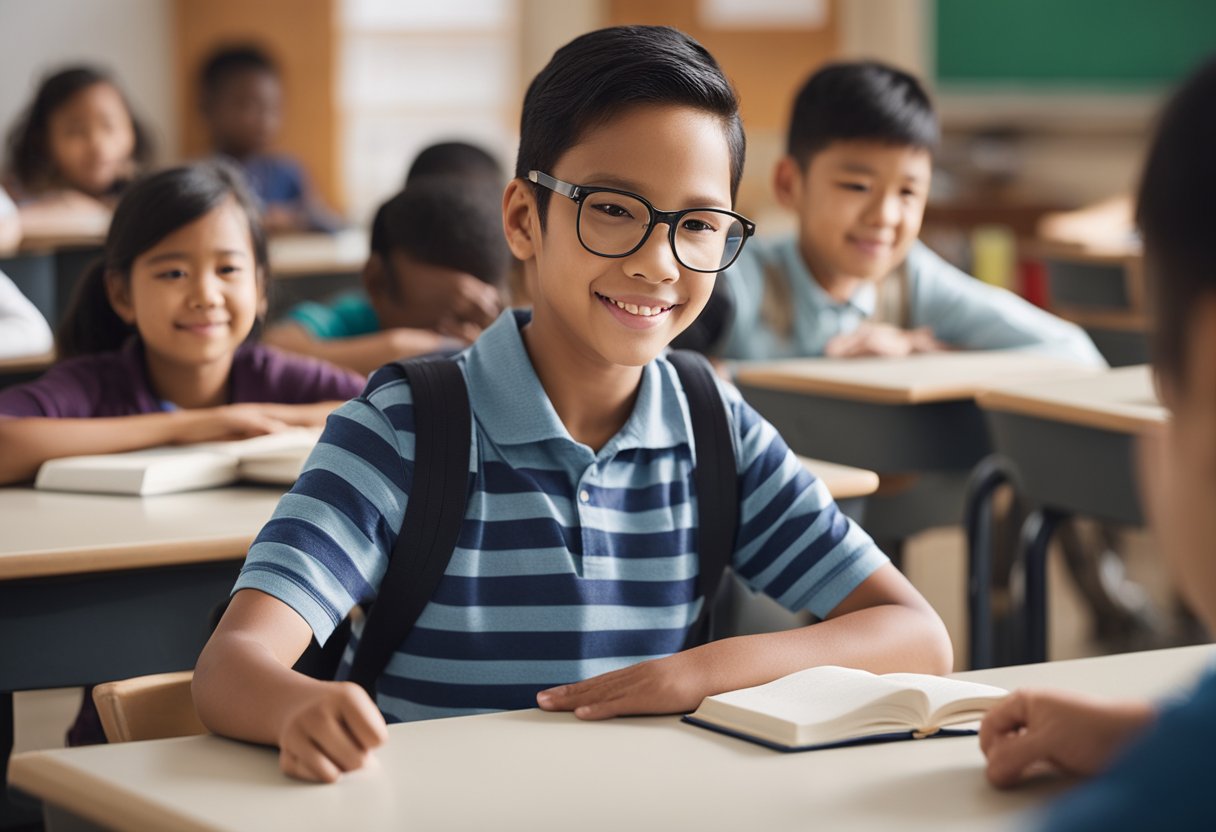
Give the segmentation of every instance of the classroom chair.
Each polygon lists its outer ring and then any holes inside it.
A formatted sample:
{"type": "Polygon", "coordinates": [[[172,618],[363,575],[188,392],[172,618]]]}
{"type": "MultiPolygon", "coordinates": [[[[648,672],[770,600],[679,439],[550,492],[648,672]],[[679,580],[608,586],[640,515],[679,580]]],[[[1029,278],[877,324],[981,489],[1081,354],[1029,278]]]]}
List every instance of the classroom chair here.
{"type": "Polygon", "coordinates": [[[208,733],[194,710],[191,694],[192,670],[143,676],[98,685],[94,690],[93,696],[107,740],[112,743],[196,735],[208,733]]]}

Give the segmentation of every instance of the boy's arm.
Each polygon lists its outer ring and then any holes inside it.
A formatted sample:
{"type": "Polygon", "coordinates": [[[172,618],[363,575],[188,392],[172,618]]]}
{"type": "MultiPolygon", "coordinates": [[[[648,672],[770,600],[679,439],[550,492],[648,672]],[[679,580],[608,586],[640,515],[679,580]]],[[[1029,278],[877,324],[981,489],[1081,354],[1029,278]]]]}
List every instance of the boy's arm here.
{"type": "Polygon", "coordinates": [[[384,719],[366,691],[353,683],[315,680],[291,669],[310,641],[313,632],[307,622],[282,601],[253,589],[238,591],[199,658],[193,678],[192,695],[200,719],[213,733],[280,747],[280,767],[287,774],[304,780],[335,781],[342,773],[360,768],[368,762],[371,751],[387,740],[384,719]]]}
{"type": "Polygon", "coordinates": [[[1031,304],[1012,292],[985,283],[958,270],[919,242],[909,256],[911,303],[913,324],[930,328],[937,339],[955,348],[971,350],[1011,349],[1022,348],[1092,366],[1104,367],[1106,363],[1086,333],[1079,327],[1031,304]]]}
{"type": "Polygon", "coordinates": [[[291,352],[325,360],[367,376],[384,364],[401,359],[434,352],[454,346],[453,339],[429,330],[399,328],[347,338],[327,339],[316,338],[301,324],[289,321],[274,325],[265,333],[264,342],[291,352]]]}
{"type": "Polygon", "coordinates": [[[952,669],[952,647],[941,619],[899,571],[887,563],[856,587],[822,622],[789,631],[724,639],[660,659],[652,660],[581,682],[538,693],[538,705],[547,710],[572,710],[581,719],[600,719],[631,714],[682,713],[694,710],[705,696],[760,684],[812,666],[831,664],[862,668],[876,673],[903,671],[942,674],[952,669]]]}
{"type": "Polygon", "coordinates": [[[1102,701],[1071,692],[1019,690],[996,705],[984,718],[980,731],[980,745],[988,760],[987,777],[994,786],[1005,788],[1017,785],[1028,776],[1045,769],[1054,769],[1070,775],[1090,776],[1106,768],[1128,743],[1152,724],[1158,712],[1146,701],[1102,701]]]}

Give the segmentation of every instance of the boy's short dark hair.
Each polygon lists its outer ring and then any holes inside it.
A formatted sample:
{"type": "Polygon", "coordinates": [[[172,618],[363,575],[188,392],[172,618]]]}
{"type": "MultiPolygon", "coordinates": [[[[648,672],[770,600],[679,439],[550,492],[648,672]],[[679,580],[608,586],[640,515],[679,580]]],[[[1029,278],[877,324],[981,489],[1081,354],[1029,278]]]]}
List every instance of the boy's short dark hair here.
{"type": "Polygon", "coordinates": [[[211,53],[204,63],[200,73],[200,87],[204,95],[212,95],[230,78],[251,71],[268,73],[277,77],[279,73],[277,65],[267,52],[256,44],[235,44],[222,47],[211,53]]]}
{"type": "MultiPolygon", "coordinates": [[[[420,262],[465,272],[491,285],[501,285],[511,260],[502,229],[501,195],[497,187],[464,179],[437,176],[421,178],[390,199],[379,208],[373,220],[370,243],[372,252],[387,260],[395,249],[420,262]]],[[[399,287],[390,283],[389,291],[394,294],[399,287]]]]}
{"type": "MultiPolygon", "coordinates": [[[[524,99],[515,176],[526,179],[531,169],[549,173],[558,160],[579,141],[585,131],[602,123],[628,107],[644,104],[684,105],[720,116],[731,156],[730,186],[733,201],[742,175],[746,145],[735,92],[713,56],[695,40],[674,28],[654,26],[619,26],[586,33],[560,48],[532,81],[524,99]]],[[[538,186],[535,190],[540,219],[545,220],[549,191],[538,186]]]]}
{"type": "Polygon", "coordinates": [[[930,99],[920,82],[911,74],[875,61],[831,63],[813,74],[795,97],[787,138],[787,153],[805,168],[813,155],[835,141],[862,140],[934,150],[940,138],[939,124],[930,99]]]}
{"type": "Polygon", "coordinates": [[[1146,273],[1155,311],[1152,360],[1164,376],[1176,382],[1185,379],[1187,344],[1191,314],[1202,298],[1216,294],[1216,245],[1212,234],[1216,229],[1212,201],[1216,188],[1216,65],[1216,59],[1210,59],[1181,86],[1164,110],[1143,172],[1138,197],[1136,220],[1143,236],[1146,273]]]}
{"type": "Polygon", "coordinates": [[[423,149],[414,159],[407,174],[405,183],[407,187],[418,178],[430,176],[444,176],[485,181],[501,187],[505,177],[499,162],[489,153],[480,147],[466,142],[450,141],[431,145],[423,149]]]}

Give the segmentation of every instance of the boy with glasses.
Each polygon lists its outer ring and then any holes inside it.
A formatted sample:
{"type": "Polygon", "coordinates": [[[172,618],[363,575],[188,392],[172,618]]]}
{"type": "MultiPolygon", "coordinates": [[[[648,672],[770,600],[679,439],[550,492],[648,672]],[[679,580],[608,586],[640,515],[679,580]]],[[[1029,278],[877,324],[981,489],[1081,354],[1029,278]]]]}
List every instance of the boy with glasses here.
{"type": "Polygon", "coordinates": [[[252,548],[230,607],[197,665],[193,694],[202,720],[215,732],[280,746],[283,769],[297,778],[331,781],[363,764],[386,736],[383,723],[536,706],[589,718],[692,711],[707,694],[762,683],[815,664],[841,664],[884,671],[946,672],[952,663],[950,641],[937,615],[801,466],[775,432],[730,389],[721,385],[738,481],[738,526],[730,563],[743,579],[792,609],[810,609],[823,622],[786,632],[727,639],[681,650],[706,598],[698,597],[698,497],[693,491],[693,467],[714,449],[694,447],[686,394],[663,351],[706,305],[717,271],[739,254],[752,225],[731,210],[743,163],[744,141],[734,94],[713,58],[689,37],[665,27],[621,27],[588,33],[559,50],[530,86],[524,103],[516,173],[503,198],[503,220],[508,246],[525,267],[536,298],[532,312],[508,311],[457,359],[466,379],[474,425],[469,500],[458,544],[431,600],[377,683],[375,702],[356,684],[310,680],[289,669],[312,635],[323,641],[352,606],[374,597],[409,495],[415,449],[410,386],[391,367],[375,375],[363,397],[337,411],[303,475],[252,548]]]}

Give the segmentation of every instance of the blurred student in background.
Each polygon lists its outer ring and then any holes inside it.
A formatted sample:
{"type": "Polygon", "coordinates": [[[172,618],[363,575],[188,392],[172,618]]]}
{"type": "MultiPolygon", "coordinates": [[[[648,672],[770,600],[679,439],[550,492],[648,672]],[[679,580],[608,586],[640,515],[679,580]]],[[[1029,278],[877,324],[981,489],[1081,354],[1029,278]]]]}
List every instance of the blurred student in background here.
{"type": "Polygon", "coordinates": [[[407,188],[380,207],[373,222],[370,255],[362,274],[364,290],[342,294],[325,303],[309,302],[299,304],[266,333],[266,341],[281,348],[324,359],[365,374],[391,361],[439,351],[455,351],[472,342],[497,316],[503,307],[500,291],[511,260],[502,229],[499,188],[481,181],[434,175],[415,178],[407,188]]]}
{"type": "Polygon", "coordinates": [[[300,163],[290,156],[272,151],[282,125],[282,83],[277,66],[265,51],[254,45],[234,45],[220,48],[204,63],[200,79],[201,107],[214,151],[236,163],[242,170],[261,206],[263,227],[270,233],[297,231],[334,231],[342,223],[323,203],[312,188],[300,163]]]}
{"type": "Polygon", "coordinates": [[[114,205],[126,186],[151,159],[151,145],[147,134],[113,79],[97,68],[83,66],[64,69],[44,78],[33,100],[9,132],[3,184],[17,203],[25,236],[48,236],[62,234],[104,235],[114,205]]]}

